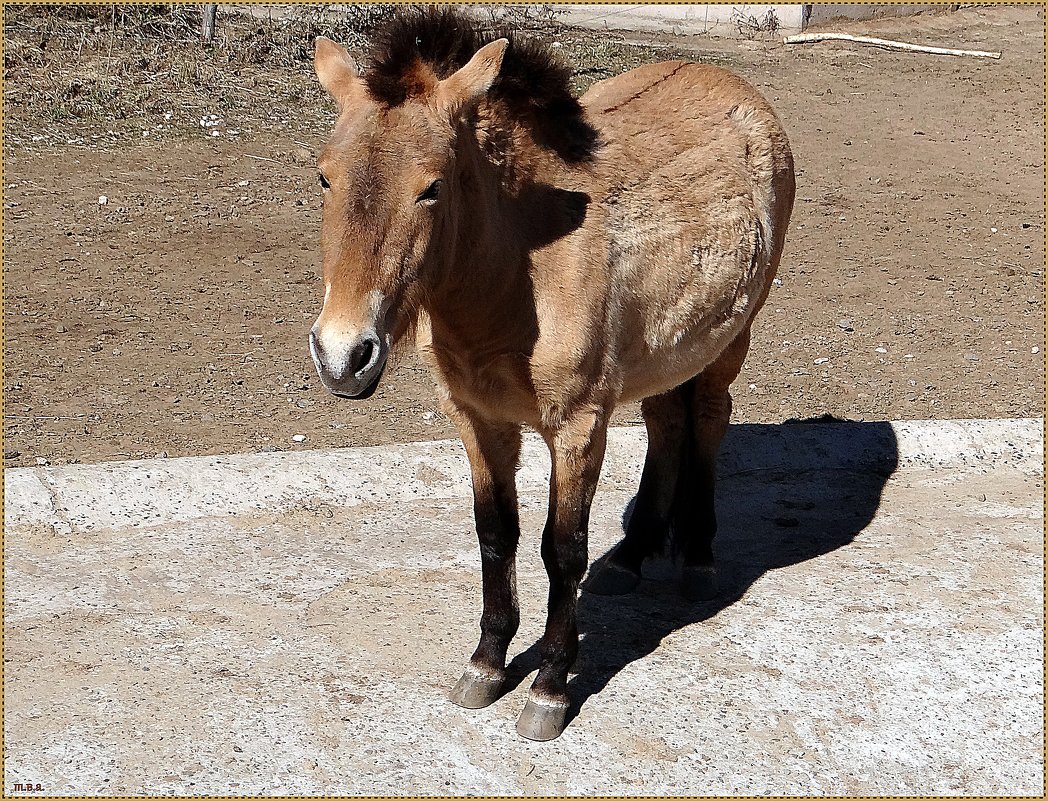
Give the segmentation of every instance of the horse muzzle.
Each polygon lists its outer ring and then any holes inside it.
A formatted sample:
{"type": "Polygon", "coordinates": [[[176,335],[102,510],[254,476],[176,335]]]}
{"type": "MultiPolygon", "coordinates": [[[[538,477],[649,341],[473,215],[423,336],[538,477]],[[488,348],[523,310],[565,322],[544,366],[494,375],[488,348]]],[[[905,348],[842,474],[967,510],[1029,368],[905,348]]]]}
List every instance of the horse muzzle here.
{"type": "Polygon", "coordinates": [[[365,399],[371,397],[377,388],[387,362],[388,346],[374,331],[365,331],[355,338],[327,337],[315,327],[309,332],[309,349],[322,384],[330,392],[339,397],[354,399],[365,399]]]}

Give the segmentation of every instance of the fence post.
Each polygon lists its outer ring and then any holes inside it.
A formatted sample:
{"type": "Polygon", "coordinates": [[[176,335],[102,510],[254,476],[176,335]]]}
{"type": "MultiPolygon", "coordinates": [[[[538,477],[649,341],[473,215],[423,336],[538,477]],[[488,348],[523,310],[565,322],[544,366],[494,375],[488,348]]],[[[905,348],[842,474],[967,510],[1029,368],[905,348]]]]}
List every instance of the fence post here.
{"type": "Polygon", "coordinates": [[[202,35],[205,42],[212,42],[214,38],[216,20],[217,4],[206,4],[203,6],[202,19],[202,35]]]}

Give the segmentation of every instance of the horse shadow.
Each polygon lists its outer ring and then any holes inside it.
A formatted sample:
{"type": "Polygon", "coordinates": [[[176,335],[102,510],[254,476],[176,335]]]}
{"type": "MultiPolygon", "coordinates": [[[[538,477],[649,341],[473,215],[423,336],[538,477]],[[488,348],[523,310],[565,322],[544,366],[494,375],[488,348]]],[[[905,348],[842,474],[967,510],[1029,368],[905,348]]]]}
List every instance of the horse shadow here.
{"type": "MultiPolygon", "coordinates": [[[[826,418],[773,425],[732,425],[721,450],[716,500],[719,528],[714,547],[718,567],[720,592],[708,602],[687,602],[677,591],[674,563],[664,556],[645,565],[645,579],[633,593],[623,596],[599,596],[587,592],[588,579],[583,582],[578,608],[580,653],[569,684],[569,724],[589,698],[601,692],[618,672],[655,651],[665,637],[683,628],[710,619],[742,598],[755,582],[770,571],[812,560],[849,545],[874,518],[886,482],[898,466],[897,442],[891,425],[883,422],[854,422],[826,418]]],[[[536,643],[510,661],[503,693],[509,693],[540,666],[540,643],[536,643]]],[[[592,562],[588,576],[594,575],[607,557],[607,552],[592,562]]],[[[633,505],[632,500],[623,515],[623,532],[633,505]]]]}

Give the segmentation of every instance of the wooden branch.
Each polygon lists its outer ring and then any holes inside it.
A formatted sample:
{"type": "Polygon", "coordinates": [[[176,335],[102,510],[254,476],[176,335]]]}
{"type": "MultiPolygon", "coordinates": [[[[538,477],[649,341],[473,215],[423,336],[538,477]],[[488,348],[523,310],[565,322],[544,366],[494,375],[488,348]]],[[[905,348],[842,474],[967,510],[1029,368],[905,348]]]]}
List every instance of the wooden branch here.
{"type": "Polygon", "coordinates": [[[202,11],[202,37],[204,41],[209,43],[213,41],[215,33],[217,9],[217,4],[204,4],[202,11]]]}
{"type": "Polygon", "coordinates": [[[783,39],[783,43],[787,45],[832,40],[842,40],[891,49],[913,52],[919,52],[943,55],[968,56],[998,59],[1002,56],[1002,52],[955,49],[920,45],[866,36],[859,36],[841,33],[812,33],[788,36],[783,39]]]}

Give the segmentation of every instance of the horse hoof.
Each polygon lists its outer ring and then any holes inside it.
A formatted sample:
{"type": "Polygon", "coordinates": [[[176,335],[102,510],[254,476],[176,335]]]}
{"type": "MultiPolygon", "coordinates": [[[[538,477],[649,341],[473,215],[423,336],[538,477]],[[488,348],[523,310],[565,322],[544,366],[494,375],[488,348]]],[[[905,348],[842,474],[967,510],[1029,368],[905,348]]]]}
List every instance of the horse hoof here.
{"type": "Polygon", "coordinates": [[[681,584],[681,591],[685,598],[692,601],[705,601],[710,600],[718,594],[717,572],[715,566],[687,566],[683,569],[681,584]]]}
{"type": "Polygon", "coordinates": [[[484,677],[467,668],[450,693],[449,697],[452,703],[467,709],[480,709],[488,706],[498,699],[504,680],[500,677],[484,677]]]}
{"type": "Polygon", "coordinates": [[[565,729],[568,706],[566,702],[536,701],[533,697],[529,697],[528,701],[517,722],[516,730],[519,735],[527,739],[535,741],[547,741],[557,738],[565,729]]]}
{"type": "Polygon", "coordinates": [[[600,570],[587,582],[586,587],[588,592],[599,595],[623,595],[631,592],[640,584],[641,576],[633,571],[612,562],[606,562],[600,570]]]}

